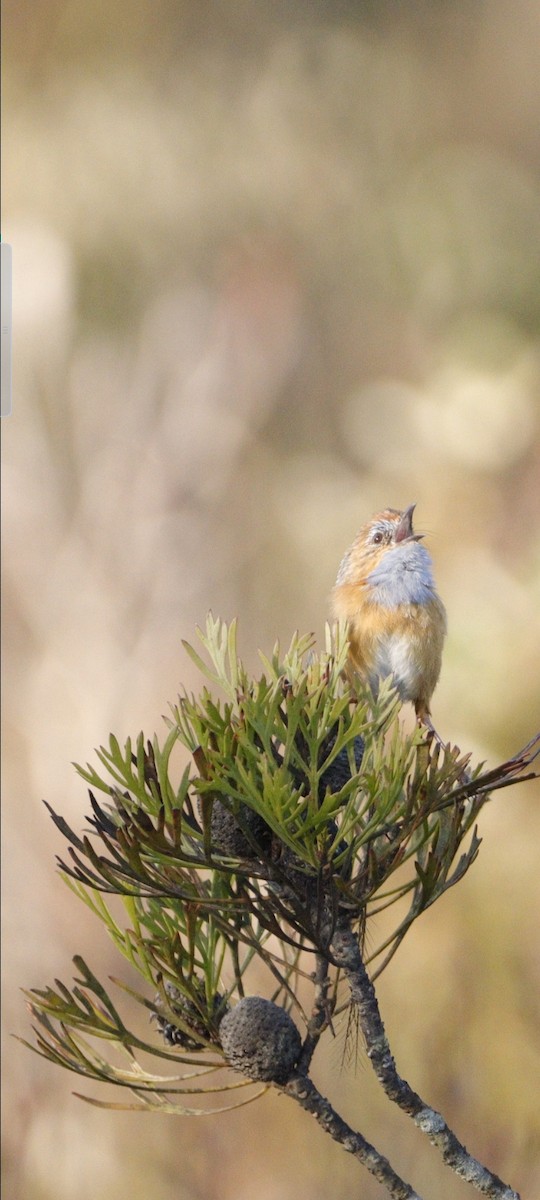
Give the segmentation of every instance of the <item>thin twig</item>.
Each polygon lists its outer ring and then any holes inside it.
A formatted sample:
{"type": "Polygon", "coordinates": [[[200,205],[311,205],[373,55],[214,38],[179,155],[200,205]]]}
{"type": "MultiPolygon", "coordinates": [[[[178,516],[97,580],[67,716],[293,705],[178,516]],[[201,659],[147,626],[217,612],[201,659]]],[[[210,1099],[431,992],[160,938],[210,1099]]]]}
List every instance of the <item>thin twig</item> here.
{"type": "Polygon", "coordinates": [[[378,1181],[386,1187],[392,1200],[422,1200],[417,1192],[397,1175],[386,1158],[379,1153],[361,1134],[351,1129],[335,1111],[328,1100],[320,1094],[310,1078],[296,1071],[285,1084],[280,1086],[280,1090],[299,1103],[302,1108],[313,1115],[323,1129],[348,1152],[352,1154],[378,1181]]]}
{"type": "Polygon", "coordinates": [[[316,965],[313,977],[315,988],[315,997],[306,1035],[298,1064],[298,1074],[307,1074],[316,1048],[322,1034],[326,1028],[332,1027],[332,1016],[335,1004],[328,996],[331,981],[328,962],[324,956],[318,954],[316,958],[316,965]]]}
{"type": "Polygon", "coordinates": [[[343,970],[349,984],[352,1001],[356,1004],[368,1054],[377,1077],[388,1097],[409,1115],[440,1152],[445,1162],[462,1178],[492,1200],[520,1200],[518,1194],[474,1158],[459,1141],[439,1113],[424,1102],[421,1098],[399,1074],[394,1061],[380,1012],[374,987],[367,973],[356,938],[349,929],[340,929],[335,932],[331,947],[333,962],[343,970]]]}

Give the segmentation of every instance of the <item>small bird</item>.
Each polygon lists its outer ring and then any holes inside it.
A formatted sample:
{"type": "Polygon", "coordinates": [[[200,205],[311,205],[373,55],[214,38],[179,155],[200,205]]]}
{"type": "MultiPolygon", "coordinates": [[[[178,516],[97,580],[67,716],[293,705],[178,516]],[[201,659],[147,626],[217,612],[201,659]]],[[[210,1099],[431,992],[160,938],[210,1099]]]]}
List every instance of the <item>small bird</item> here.
{"type": "Polygon", "coordinates": [[[415,504],[402,511],[386,508],[363,525],[354,541],[343,557],[332,594],[332,613],[336,619],[347,619],[350,639],[349,660],[351,669],[367,679],[375,695],[381,678],[391,676],[403,702],[412,702],[419,722],[434,730],[430,717],[431,698],[440,674],[443,644],[446,632],[446,611],[435,587],[430,554],[420,542],[423,536],[414,532],[412,521],[415,504]]]}

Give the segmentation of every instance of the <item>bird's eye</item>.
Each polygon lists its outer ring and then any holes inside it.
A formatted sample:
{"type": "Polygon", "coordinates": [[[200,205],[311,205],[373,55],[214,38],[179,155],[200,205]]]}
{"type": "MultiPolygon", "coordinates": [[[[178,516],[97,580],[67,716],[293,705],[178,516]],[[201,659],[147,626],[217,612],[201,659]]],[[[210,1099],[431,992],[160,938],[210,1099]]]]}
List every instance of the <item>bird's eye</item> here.
{"type": "Polygon", "coordinates": [[[383,539],[383,534],[379,531],[373,534],[372,541],[374,544],[378,544],[382,543],[383,539]]]}

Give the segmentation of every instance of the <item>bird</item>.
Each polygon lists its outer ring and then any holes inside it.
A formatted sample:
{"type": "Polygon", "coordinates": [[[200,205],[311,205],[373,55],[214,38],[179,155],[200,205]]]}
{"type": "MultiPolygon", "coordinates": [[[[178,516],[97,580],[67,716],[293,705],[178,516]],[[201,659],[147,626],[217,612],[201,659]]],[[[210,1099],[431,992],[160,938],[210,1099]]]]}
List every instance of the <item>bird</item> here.
{"type": "Polygon", "coordinates": [[[376,514],[364,524],[342,559],[331,598],[332,616],[347,621],[349,642],[349,674],[366,678],[375,696],[382,678],[391,677],[403,703],[413,703],[418,722],[428,727],[438,737],[431,720],[431,699],[440,675],[443,647],[447,626],[446,611],[435,585],[430,554],[421,542],[424,535],[413,530],[413,515],[416,505],[412,504],[404,510],[387,508],[376,514]]]}

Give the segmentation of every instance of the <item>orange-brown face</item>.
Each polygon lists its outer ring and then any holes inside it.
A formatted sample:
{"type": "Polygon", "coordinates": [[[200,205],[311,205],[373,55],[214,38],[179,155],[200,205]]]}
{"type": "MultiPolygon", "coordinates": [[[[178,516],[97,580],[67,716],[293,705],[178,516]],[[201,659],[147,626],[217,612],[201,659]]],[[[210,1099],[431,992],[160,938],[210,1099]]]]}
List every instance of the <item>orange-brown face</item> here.
{"type": "Polygon", "coordinates": [[[337,584],[345,583],[353,579],[359,580],[368,576],[377,566],[388,549],[406,541],[418,541],[423,536],[413,532],[412,517],[415,506],[414,504],[404,510],[386,509],[375,515],[362,526],[354,542],[343,558],[337,578],[337,584]]]}

